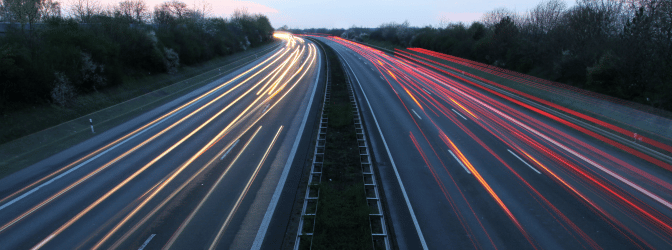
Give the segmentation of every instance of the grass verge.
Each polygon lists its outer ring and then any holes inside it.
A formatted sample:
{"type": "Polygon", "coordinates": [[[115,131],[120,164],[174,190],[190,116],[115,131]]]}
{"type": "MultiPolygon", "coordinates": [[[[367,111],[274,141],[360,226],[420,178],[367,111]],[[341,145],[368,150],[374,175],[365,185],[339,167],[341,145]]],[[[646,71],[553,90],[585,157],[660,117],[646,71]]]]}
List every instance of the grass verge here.
{"type": "Polygon", "coordinates": [[[166,103],[203,86],[220,77],[252,61],[271,50],[281,43],[277,42],[225,57],[218,58],[196,66],[183,67],[179,72],[173,75],[163,74],[127,80],[123,85],[103,91],[78,97],[76,106],[65,108],[53,105],[36,106],[30,109],[21,110],[5,115],[0,121],[0,168],[0,178],[10,174],[94,136],[90,131],[89,119],[93,119],[96,133],[101,133],[141,114],[166,103]]]}
{"type": "Polygon", "coordinates": [[[320,188],[312,245],[312,249],[373,249],[369,219],[369,208],[366,200],[361,169],[352,107],[350,103],[345,76],[338,58],[330,47],[323,44],[331,68],[332,80],[330,102],[325,104],[325,108],[328,115],[328,122],[325,153],[320,188]]]}

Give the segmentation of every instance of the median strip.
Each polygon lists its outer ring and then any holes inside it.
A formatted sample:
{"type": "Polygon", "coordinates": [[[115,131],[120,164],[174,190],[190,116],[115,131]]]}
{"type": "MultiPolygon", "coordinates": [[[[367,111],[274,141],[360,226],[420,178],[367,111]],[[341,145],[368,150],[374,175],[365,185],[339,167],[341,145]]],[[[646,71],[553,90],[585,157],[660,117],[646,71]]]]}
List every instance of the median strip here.
{"type": "Polygon", "coordinates": [[[371,166],[368,147],[360,120],[356,102],[340,63],[332,49],[326,46],[322,46],[327,56],[328,67],[324,109],[321,117],[318,138],[302,210],[302,213],[294,249],[390,249],[386,228],[371,166]]]}

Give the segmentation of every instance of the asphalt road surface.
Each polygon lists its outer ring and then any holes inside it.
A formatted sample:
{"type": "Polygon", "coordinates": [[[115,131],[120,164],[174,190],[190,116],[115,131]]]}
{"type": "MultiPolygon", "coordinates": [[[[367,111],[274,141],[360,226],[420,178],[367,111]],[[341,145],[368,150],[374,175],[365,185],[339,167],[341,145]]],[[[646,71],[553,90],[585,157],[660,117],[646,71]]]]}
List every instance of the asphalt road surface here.
{"type": "Polygon", "coordinates": [[[310,136],[304,136],[311,126],[318,100],[322,59],[314,43],[290,36],[282,36],[285,44],[258,60],[204,87],[14,174],[0,180],[0,249],[204,249],[249,249],[280,244],[264,240],[276,234],[283,234],[288,216],[276,210],[286,210],[282,196],[295,159],[303,161],[300,148],[310,136]]]}
{"type": "Polygon", "coordinates": [[[632,249],[644,248],[672,249],[672,176],[669,171],[575,129],[563,119],[517,101],[476,87],[471,79],[432,70],[425,65],[338,38],[321,38],[333,48],[344,62],[344,69],[352,81],[374,153],[397,246],[402,249],[632,249]]]}

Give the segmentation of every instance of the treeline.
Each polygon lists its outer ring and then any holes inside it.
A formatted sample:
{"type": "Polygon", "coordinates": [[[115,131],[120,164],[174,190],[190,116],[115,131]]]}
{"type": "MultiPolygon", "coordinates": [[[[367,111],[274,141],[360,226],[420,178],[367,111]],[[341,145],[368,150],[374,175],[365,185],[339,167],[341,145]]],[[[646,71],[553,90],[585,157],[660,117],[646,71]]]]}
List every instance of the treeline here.
{"type": "Polygon", "coordinates": [[[469,24],[453,23],[435,27],[430,26],[422,28],[411,27],[406,23],[389,23],[373,29],[353,28],[342,32],[342,36],[355,39],[387,41],[406,47],[419,47],[481,62],[571,85],[616,97],[641,103],[672,111],[672,0],[641,0],[637,1],[615,0],[578,0],[574,6],[570,7],[560,0],[547,0],[524,13],[518,13],[502,8],[486,13],[480,21],[469,24]]]}
{"type": "Polygon", "coordinates": [[[143,0],[127,0],[106,8],[94,0],[73,0],[71,6],[63,6],[55,0],[4,0],[0,6],[0,22],[8,31],[0,37],[0,114],[15,109],[37,104],[52,103],[64,106],[72,105],[76,95],[100,90],[121,84],[124,79],[158,73],[174,73],[181,65],[191,65],[240,51],[272,41],[273,30],[267,17],[259,14],[250,14],[245,10],[236,10],[230,18],[210,17],[208,4],[190,7],[183,2],[176,1],[164,2],[151,10],[143,0]]]}

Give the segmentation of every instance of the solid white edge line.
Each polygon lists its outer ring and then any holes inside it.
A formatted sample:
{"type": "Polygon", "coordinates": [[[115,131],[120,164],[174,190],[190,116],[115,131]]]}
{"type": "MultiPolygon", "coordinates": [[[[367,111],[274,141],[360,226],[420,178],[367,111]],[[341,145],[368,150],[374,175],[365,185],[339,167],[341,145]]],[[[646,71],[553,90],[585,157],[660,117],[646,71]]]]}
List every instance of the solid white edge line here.
{"type": "Polygon", "coordinates": [[[223,160],[226,155],[228,155],[228,152],[229,154],[231,150],[237,145],[240,140],[239,138],[238,141],[237,139],[235,143],[234,141],[234,144],[230,146],[227,150],[222,156],[220,159],[221,160],[223,160]]]}
{"type": "Polygon", "coordinates": [[[421,121],[422,119],[414,109],[411,109],[412,113],[413,112],[421,121]]]}
{"type": "MultiPolygon", "coordinates": [[[[268,229],[269,224],[278,202],[282,191],[284,188],[287,177],[289,173],[289,170],[292,164],[301,138],[304,130],[310,109],[312,105],[317,87],[320,74],[322,60],[319,60],[318,68],[314,88],[308,103],[301,126],[300,125],[298,136],[296,138],[288,159],[285,165],[281,176],[275,191],[270,202],[252,246],[251,249],[260,249],[268,229]]],[[[322,58],[321,54],[317,53],[320,58],[322,58]]]]}
{"type": "Polygon", "coordinates": [[[466,167],[463,163],[463,162],[460,161],[458,157],[456,157],[456,156],[449,148],[448,152],[452,155],[465,171],[469,174],[471,174],[471,173],[466,167]]]}
{"type": "MultiPolygon", "coordinates": [[[[357,77],[351,67],[347,61],[343,60],[347,65],[351,72],[357,82],[370,110],[375,123],[387,152],[390,159],[391,164],[393,168],[402,192],[404,198],[420,240],[422,245],[423,249],[427,250],[428,248],[422,232],[419,226],[418,222],[411,204],[402,181],[398,172],[397,168],[390,151],[377,120],[369,101],[357,77]]],[[[342,54],[335,49],[333,50],[343,58],[342,54]]]]}
{"type": "Polygon", "coordinates": [[[147,240],[137,249],[139,250],[143,250],[153,238],[154,236],[155,238],[156,234],[151,234],[147,240]]]}
{"type": "Polygon", "coordinates": [[[509,149],[506,150],[509,152],[517,158],[524,163],[530,168],[536,172],[536,173],[541,174],[541,172],[536,169],[529,164],[516,154],[509,149]]]}
{"type": "MultiPolygon", "coordinates": [[[[0,206],[0,210],[1,210],[17,202],[31,194],[48,185],[70,173],[78,169],[103,155],[120,146],[160,124],[166,121],[170,118],[180,113],[194,105],[201,102],[212,95],[219,91],[213,91],[213,92],[205,96],[199,100],[193,103],[170,115],[150,126],[130,137],[123,141],[92,157],[86,161],[51,179],[36,187],[16,198],[0,206]]],[[[221,86],[222,89],[236,81],[232,81],[227,84],[221,86]]],[[[242,66],[245,67],[246,65],[242,66]]]]}
{"type": "Polygon", "coordinates": [[[467,118],[462,115],[454,109],[452,107],[451,110],[465,120],[467,120],[467,118]]]}

